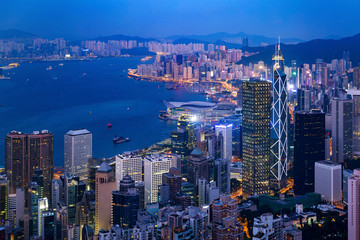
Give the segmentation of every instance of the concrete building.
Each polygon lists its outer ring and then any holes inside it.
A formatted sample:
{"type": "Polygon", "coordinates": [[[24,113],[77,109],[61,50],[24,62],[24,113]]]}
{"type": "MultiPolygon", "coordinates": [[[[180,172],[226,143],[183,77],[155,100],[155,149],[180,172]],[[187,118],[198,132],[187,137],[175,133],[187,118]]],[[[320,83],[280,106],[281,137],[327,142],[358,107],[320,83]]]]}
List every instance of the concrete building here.
{"type": "Polygon", "coordinates": [[[163,184],[162,178],[162,174],[167,173],[168,173],[171,166],[171,157],[165,155],[153,154],[155,155],[147,156],[144,160],[144,165],[145,199],[145,204],[153,203],[154,202],[158,202],[158,187],[163,184]]]}
{"type": "Polygon", "coordinates": [[[360,169],[355,169],[354,171],[354,175],[348,179],[348,240],[360,240],[360,169]]]}
{"type": "Polygon", "coordinates": [[[346,99],[337,99],[332,100],[332,161],[341,163],[346,159],[352,159],[353,151],[353,101],[346,99]]]}
{"type": "Polygon", "coordinates": [[[221,134],[223,138],[222,150],[222,154],[221,158],[222,158],[229,161],[231,164],[232,160],[232,129],[233,125],[231,124],[223,124],[219,125],[215,125],[215,132],[217,137],[221,134]]]}
{"type": "Polygon", "coordinates": [[[336,203],[342,201],[342,168],[341,164],[339,164],[329,161],[320,161],[315,163],[315,192],[321,194],[322,200],[332,203],[336,203]]]}
{"type": "Polygon", "coordinates": [[[281,223],[282,219],[280,218],[274,218],[274,216],[270,213],[266,213],[257,218],[254,218],[253,235],[253,240],[260,240],[281,239],[282,233],[281,229],[282,231],[281,223]]]}
{"type": "Polygon", "coordinates": [[[64,139],[64,163],[65,171],[69,173],[80,177],[80,180],[87,180],[87,169],[88,159],[92,157],[92,134],[88,130],[84,129],[80,129],[76,130],[71,130],[65,134],[64,139]]]}
{"type": "Polygon", "coordinates": [[[121,180],[127,175],[128,175],[136,182],[138,182],[143,181],[142,170],[143,161],[141,156],[136,155],[129,152],[125,152],[125,153],[117,155],[116,155],[115,159],[116,163],[116,187],[118,190],[120,180],[121,180]]]}
{"type": "Polygon", "coordinates": [[[110,229],[111,225],[112,197],[112,191],[116,191],[116,185],[114,173],[112,168],[104,161],[96,172],[95,203],[95,234],[97,234],[101,229],[108,230],[110,229]]]}

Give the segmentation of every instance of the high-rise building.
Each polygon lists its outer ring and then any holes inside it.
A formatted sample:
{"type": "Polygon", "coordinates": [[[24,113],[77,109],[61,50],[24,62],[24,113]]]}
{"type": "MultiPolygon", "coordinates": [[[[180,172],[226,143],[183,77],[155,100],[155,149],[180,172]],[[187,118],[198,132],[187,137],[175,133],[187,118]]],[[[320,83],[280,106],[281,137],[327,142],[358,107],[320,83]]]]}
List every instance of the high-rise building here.
{"type": "Polygon", "coordinates": [[[219,123],[224,125],[227,124],[232,124],[232,155],[234,155],[240,158],[242,158],[242,114],[237,114],[233,115],[220,119],[219,123]]]}
{"type": "Polygon", "coordinates": [[[88,189],[86,190],[92,191],[90,190],[95,190],[95,178],[96,172],[98,168],[101,163],[101,160],[98,158],[92,158],[88,159],[88,167],[87,165],[88,171],[88,176],[87,183],[88,189]]]}
{"type": "Polygon", "coordinates": [[[231,164],[232,160],[232,129],[233,125],[231,124],[223,124],[219,125],[215,125],[215,130],[216,136],[222,135],[222,136],[223,141],[222,148],[223,146],[222,153],[221,159],[222,158],[230,162],[231,164]]]}
{"type": "Polygon", "coordinates": [[[79,182],[79,177],[72,175],[68,173],[64,173],[64,198],[67,209],[67,220],[68,224],[75,223],[76,210],[77,198],[77,189],[79,182]]]}
{"type": "Polygon", "coordinates": [[[9,183],[7,179],[6,178],[4,179],[0,179],[0,225],[4,225],[6,220],[8,219],[8,203],[9,187],[9,183]]]}
{"type": "Polygon", "coordinates": [[[95,235],[102,229],[106,230],[110,229],[111,223],[112,198],[112,191],[116,190],[115,174],[112,168],[104,161],[100,166],[96,173],[95,200],[95,235]]]}
{"type": "Polygon", "coordinates": [[[189,157],[187,162],[188,166],[187,168],[188,172],[187,177],[189,182],[195,185],[197,184],[197,179],[201,179],[203,178],[209,181],[209,161],[207,157],[202,153],[200,149],[196,147],[191,153],[189,157]]]}
{"type": "Polygon", "coordinates": [[[243,192],[248,195],[269,193],[270,163],[270,114],[271,102],[270,98],[271,86],[269,82],[257,80],[252,80],[243,83],[243,192]]]}
{"type": "Polygon", "coordinates": [[[298,89],[297,92],[297,103],[296,110],[301,111],[310,111],[311,109],[311,91],[307,89],[298,89]]]}
{"type": "Polygon", "coordinates": [[[8,134],[5,139],[5,168],[9,181],[10,193],[15,193],[17,188],[22,188],[27,189],[31,181],[33,175],[36,169],[42,169],[44,180],[44,196],[51,200],[51,181],[53,177],[54,153],[54,148],[53,135],[46,130],[40,131],[42,132],[35,131],[31,134],[25,134],[20,132],[14,131],[8,134]]]}
{"type": "Polygon", "coordinates": [[[348,240],[360,240],[360,169],[355,169],[354,171],[354,175],[348,179],[348,240]]]}
{"type": "Polygon", "coordinates": [[[332,132],[331,130],[332,136],[332,161],[340,163],[347,159],[352,159],[353,149],[353,101],[346,99],[339,99],[337,98],[332,100],[332,132]]]}
{"type": "Polygon", "coordinates": [[[44,212],[48,211],[48,207],[49,207],[48,203],[48,199],[46,198],[40,198],[38,201],[38,231],[37,236],[42,236],[43,230],[43,212],[44,212]]]}
{"type": "Polygon", "coordinates": [[[155,154],[156,155],[147,156],[144,160],[144,168],[145,190],[145,204],[151,203],[158,202],[158,187],[163,184],[162,179],[162,174],[164,173],[168,173],[171,165],[171,157],[169,157],[165,155],[161,155],[155,154]]]}
{"type": "Polygon", "coordinates": [[[63,182],[59,179],[53,179],[52,182],[52,198],[51,207],[53,211],[55,211],[57,207],[57,206],[63,199],[63,193],[64,189],[63,186],[63,182]]]}
{"type": "Polygon", "coordinates": [[[174,167],[171,167],[168,173],[164,173],[162,177],[162,183],[164,184],[168,184],[170,189],[170,200],[175,201],[176,197],[176,193],[180,192],[181,190],[181,184],[182,180],[181,171],[178,169],[174,167]]]}
{"type": "Polygon", "coordinates": [[[273,214],[271,213],[265,213],[260,216],[261,217],[254,218],[253,234],[253,238],[254,240],[267,239],[281,239],[282,231],[281,233],[282,227],[282,221],[281,217],[279,218],[274,218],[273,214]]]}
{"type": "Polygon", "coordinates": [[[43,211],[42,214],[42,224],[41,222],[42,228],[41,226],[42,231],[41,235],[43,240],[53,240],[55,237],[55,226],[56,228],[55,221],[55,216],[54,212],[50,211],[43,211]]]}
{"type": "Polygon", "coordinates": [[[230,194],[231,189],[230,188],[230,176],[229,165],[230,165],[229,161],[225,160],[221,158],[219,158],[214,161],[214,169],[213,167],[214,175],[214,181],[216,182],[217,186],[222,194],[230,194]]]}
{"type": "Polygon", "coordinates": [[[71,130],[65,134],[64,139],[64,160],[65,172],[79,176],[81,180],[87,180],[87,169],[88,159],[92,157],[92,134],[88,130],[84,129],[79,129],[77,130],[71,130]]]}
{"type": "Polygon", "coordinates": [[[272,60],[274,61],[273,70],[273,90],[271,114],[271,138],[273,139],[272,143],[270,147],[271,157],[270,156],[271,163],[270,165],[271,177],[278,181],[278,183],[281,183],[287,175],[288,146],[288,115],[287,78],[284,72],[284,59],[282,54],[280,50],[280,45],[279,43],[277,50],[273,56],[272,60]]]}
{"type": "Polygon", "coordinates": [[[142,170],[143,166],[143,162],[142,157],[136,155],[129,152],[125,152],[124,154],[120,155],[116,155],[115,159],[116,163],[116,171],[117,187],[118,190],[119,186],[119,181],[125,177],[127,175],[128,175],[136,182],[143,181],[142,170]]]}
{"type": "Polygon", "coordinates": [[[342,165],[329,161],[323,161],[319,161],[315,163],[315,192],[321,194],[323,200],[332,203],[336,203],[341,202],[342,198],[342,165]]]}
{"type": "Polygon", "coordinates": [[[139,209],[139,194],[136,190],[134,180],[128,174],[120,182],[120,186],[118,191],[112,191],[112,225],[118,225],[121,227],[131,227],[135,226],[137,219],[137,213],[139,209]]]}
{"type": "Polygon", "coordinates": [[[320,161],[325,159],[325,113],[322,113],[318,110],[314,110],[310,112],[300,111],[295,113],[295,130],[294,153],[294,188],[295,194],[299,194],[301,195],[310,192],[314,192],[314,182],[315,162],[320,160],[320,161]]]}

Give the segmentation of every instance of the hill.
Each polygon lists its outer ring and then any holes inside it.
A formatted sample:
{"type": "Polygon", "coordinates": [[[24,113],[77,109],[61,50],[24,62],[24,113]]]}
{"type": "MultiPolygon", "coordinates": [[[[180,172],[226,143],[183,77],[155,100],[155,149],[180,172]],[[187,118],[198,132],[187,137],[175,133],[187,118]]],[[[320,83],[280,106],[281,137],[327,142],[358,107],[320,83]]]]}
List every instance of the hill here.
{"type": "MultiPolygon", "coordinates": [[[[271,38],[264,36],[260,35],[256,35],[246,34],[242,32],[237,33],[235,34],[231,34],[223,32],[218,32],[220,33],[216,33],[205,35],[177,35],[165,37],[164,39],[173,41],[175,40],[184,38],[185,39],[192,39],[201,41],[205,42],[214,43],[218,41],[223,41],[227,39],[228,38],[240,38],[247,37],[249,40],[249,45],[252,46],[259,46],[262,44],[274,44],[278,42],[278,38],[271,38]]],[[[295,43],[303,42],[303,40],[294,38],[285,38],[281,41],[285,43],[290,43],[294,44],[295,43]]]]}
{"type": "Polygon", "coordinates": [[[19,30],[13,29],[10,29],[6,30],[0,30],[0,39],[5,39],[22,38],[33,38],[37,37],[37,36],[31,33],[26,32],[19,30]]]}
{"type": "MultiPolygon", "coordinates": [[[[325,62],[329,62],[333,59],[341,59],[344,51],[350,51],[350,58],[353,63],[353,66],[358,64],[360,61],[360,34],[356,35],[351,37],[342,38],[337,40],[331,39],[318,39],[296,44],[281,44],[281,50],[284,56],[286,65],[289,65],[291,60],[296,60],[298,64],[309,63],[315,63],[316,59],[320,58],[324,60],[325,62]]],[[[257,52],[257,54],[243,59],[240,63],[248,64],[257,62],[261,60],[267,64],[271,64],[271,58],[274,53],[275,45],[272,45],[264,47],[251,47],[243,49],[250,52],[257,52]]]]}
{"type": "Polygon", "coordinates": [[[93,39],[94,40],[105,42],[107,42],[109,40],[119,40],[117,41],[124,40],[128,41],[131,40],[135,40],[139,42],[142,42],[155,41],[155,39],[148,38],[144,38],[136,36],[130,36],[119,34],[116,35],[100,37],[93,39]]]}

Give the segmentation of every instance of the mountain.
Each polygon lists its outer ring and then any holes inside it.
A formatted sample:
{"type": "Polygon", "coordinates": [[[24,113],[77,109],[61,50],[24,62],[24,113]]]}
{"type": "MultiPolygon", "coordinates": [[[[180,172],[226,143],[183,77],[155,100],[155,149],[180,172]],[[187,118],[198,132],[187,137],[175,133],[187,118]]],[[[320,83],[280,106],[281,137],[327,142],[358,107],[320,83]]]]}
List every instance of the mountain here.
{"type": "Polygon", "coordinates": [[[102,37],[99,37],[92,40],[102,41],[105,42],[109,40],[124,40],[128,41],[131,40],[135,40],[139,42],[143,42],[154,41],[157,39],[148,38],[144,38],[136,36],[130,36],[119,34],[115,35],[102,37]]]}
{"type": "Polygon", "coordinates": [[[37,37],[36,35],[26,32],[20,30],[12,29],[8,29],[6,30],[0,30],[0,39],[4,39],[21,38],[33,38],[37,37]]]}
{"type": "MultiPolygon", "coordinates": [[[[260,46],[263,44],[274,44],[278,42],[278,38],[271,38],[260,35],[256,35],[246,34],[242,32],[237,33],[235,34],[231,34],[223,32],[218,32],[220,33],[216,33],[205,35],[178,35],[170,36],[163,38],[166,40],[174,41],[175,40],[184,38],[185,39],[191,39],[198,40],[206,42],[214,43],[217,41],[223,41],[227,39],[225,38],[240,38],[247,37],[249,40],[249,45],[252,46],[260,46]]],[[[293,43],[291,44],[302,42],[304,41],[299,39],[293,38],[285,38],[280,40],[285,43],[293,43]]]]}
{"type": "MultiPolygon", "coordinates": [[[[350,51],[350,59],[353,63],[353,66],[360,64],[360,34],[350,37],[342,38],[338,40],[330,39],[317,39],[301,43],[295,44],[281,44],[281,50],[284,56],[285,62],[288,66],[291,60],[296,60],[297,64],[310,63],[315,63],[316,59],[322,59],[326,62],[329,62],[333,59],[341,59],[344,51],[350,51]]],[[[259,60],[263,61],[270,66],[272,60],[271,59],[275,49],[275,45],[270,46],[262,47],[251,47],[243,49],[249,52],[256,52],[257,54],[243,59],[239,62],[245,64],[258,62],[259,60]]]]}

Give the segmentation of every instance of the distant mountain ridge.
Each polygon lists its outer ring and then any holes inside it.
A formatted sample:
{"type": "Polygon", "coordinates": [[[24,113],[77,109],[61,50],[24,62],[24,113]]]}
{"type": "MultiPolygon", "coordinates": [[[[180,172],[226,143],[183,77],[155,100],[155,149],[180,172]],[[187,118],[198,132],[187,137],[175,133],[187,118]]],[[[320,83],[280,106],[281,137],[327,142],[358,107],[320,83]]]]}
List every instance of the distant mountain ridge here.
{"type": "Polygon", "coordinates": [[[116,41],[124,40],[128,41],[131,40],[135,40],[139,42],[145,42],[152,41],[156,41],[156,39],[150,38],[144,38],[136,36],[129,36],[121,34],[115,34],[117,35],[105,36],[99,37],[92,40],[107,42],[105,41],[114,40],[118,40],[116,41]]]}
{"type": "MultiPolygon", "coordinates": [[[[350,51],[350,59],[353,63],[353,66],[357,66],[360,62],[360,33],[351,37],[347,37],[336,40],[332,39],[317,39],[301,43],[295,44],[281,44],[281,50],[284,56],[285,62],[288,66],[291,60],[297,60],[297,64],[310,63],[315,63],[316,59],[322,59],[326,62],[329,62],[333,59],[341,59],[344,51],[350,51]]],[[[273,45],[263,47],[251,47],[243,49],[250,52],[258,52],[254,55],[243,59],[239,62],[245,64],[258,62],[259,61],[264,61],[268,66],[272,62],[271,58],[274,53],[275,46],[273,45]]]]}
{"type": "Polygon", "coordinates": [[[23,31],[15,29],[9,29],[5,30],[0,30],[0,39],[5,39],[22,38],[33,38],[37,37],[37,36],[31,33],[30,33],[23,31]]]}
{"type": "MultiPolygon", "coordinates": [[[[177,35],[169,36],[162,39],[173,41],[180,38],[191,39],[198,40],[211,43],[214,43],[218,41],[223,41],[227,38],[240,38],[247,37],[249,40],[249,45],[252,46],[259,46],[262,44],[274,44],[278,42],[278,38],[272,38],[260,35],[256,35],[246,34],[242,32],[236,33],[237,34],[232,34],[224,32],[218,32],[220,33],[216,33],[205,35],[177,35]]],[[[293,44],[305,41],[300,39],[294,38],[285,38],[281,40],[281,41],[285,43],[289,43],[293,44]]]]}

